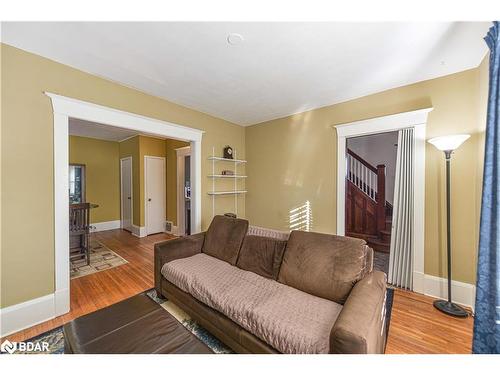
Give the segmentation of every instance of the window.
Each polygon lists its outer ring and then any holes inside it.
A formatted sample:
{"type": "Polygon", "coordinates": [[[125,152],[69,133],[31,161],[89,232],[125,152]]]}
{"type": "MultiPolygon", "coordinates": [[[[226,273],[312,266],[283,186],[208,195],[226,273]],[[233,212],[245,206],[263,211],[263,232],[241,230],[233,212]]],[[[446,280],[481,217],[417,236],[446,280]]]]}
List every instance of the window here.
{"type": "Polygon", "coordinates": [[[69,164],[69,200],[70,204],[82,203],[85,202],[85,165],[77,164],[69,164]]]}

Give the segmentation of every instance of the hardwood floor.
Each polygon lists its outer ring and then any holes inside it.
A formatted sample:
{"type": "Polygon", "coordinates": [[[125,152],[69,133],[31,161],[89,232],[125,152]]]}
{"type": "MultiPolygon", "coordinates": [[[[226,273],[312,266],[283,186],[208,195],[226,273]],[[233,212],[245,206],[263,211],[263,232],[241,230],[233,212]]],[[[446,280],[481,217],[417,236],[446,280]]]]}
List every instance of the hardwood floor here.
{"type": "Polygon", "coordinates": [[[389,334],[386,349],[386,354],[418,354],[422,353],[433,354],[466,354],[471,353],[472,344],[473,318],[470,316],[464,319],[451,317],[438,311],[433,305],[434,298],[399,289],[395,291],[389,334]]]}
{"type": "MultiPolygon", "coordinates": [[[[12,341],[22,341],[59,326],[80,316],[100,309],[153,287],[153,247],[154,243],[173,238],[171,235],[160,234],[138,239],[122,229],[95,233],[94,237],[126,259],[130,263],[115,268],[75,279],[71,281],[71,311],[67,314],[6,337],[12,341]]],[[[387,354],[418,353],[471,353],[473,318],[460,319],[447,316],[439,312],[432,306],[433,298],[410,292],[395,290],[389,335],[386,350],[387,354]]]]}

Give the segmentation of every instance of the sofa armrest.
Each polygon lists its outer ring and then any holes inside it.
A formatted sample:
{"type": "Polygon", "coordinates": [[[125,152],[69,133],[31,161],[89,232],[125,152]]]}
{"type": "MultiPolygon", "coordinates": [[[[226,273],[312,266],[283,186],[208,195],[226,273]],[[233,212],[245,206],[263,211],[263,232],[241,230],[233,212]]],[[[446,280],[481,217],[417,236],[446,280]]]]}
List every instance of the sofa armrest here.
{"type": "Polygon", "coordinates": [[[374,271],[367,275],[354,286],[345,303],[330,333],[330,353],[356,354],[377,353],[383,353],[385,346],[385,308],[386,286],[386,277],[384,273],[379,271],[374,271]]]}
{"type": "Polygon", "coordinates": [[[161,281],[162,279],[161,270],[164,264],[174,260],[189,257],[196,254],[201,253],[205,237],[205,232],[195,234],[154,244],[154,266],[155,288],[157,293],[161,295],[161,281]]]}

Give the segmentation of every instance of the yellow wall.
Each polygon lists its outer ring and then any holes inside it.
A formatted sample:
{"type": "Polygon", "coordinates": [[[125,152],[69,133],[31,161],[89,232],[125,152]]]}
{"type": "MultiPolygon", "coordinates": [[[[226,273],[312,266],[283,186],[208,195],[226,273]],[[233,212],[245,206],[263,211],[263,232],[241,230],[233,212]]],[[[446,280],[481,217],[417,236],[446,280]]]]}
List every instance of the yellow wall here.
{"type": "MultiPolygon", "coordinates": [[[[3,188],[3,181],[2,177],[3,173],[3,153],[0,149],[0,308],[2,300],[1,294],[3,290],[3,282],[2,267],[2,234],[3,228],[2,224],[3,216],[3,206],[1,196],[3,188]]],[[[2,133],[4,117],[1,104],[3,103],[2,99],[3,93],[3,82],[1,64],[0,66],[0,145],[2,145],[2,133]]],[[[4,49],[0,48],[0,63],[1,63],[3,50],[4,49]]]]}
{"type": "MultiPolygon", "coordinates": [[[[53,135],[53,114],[50,100],[43,92],[50,92],[182,125],[204,130],[202,145],[202,228],[206,229],[211,220],[211,201],[206,193],[211,187],[207,177],[212,166],[207,159],[214,145],[219,153],[226,144],[232,145],[244,158],[245,136],[244,128],[214,117],[132,89],[1,43],[2,136],[1,141],[2,182],[1,191],[2,222],[1,254],[1,308],[49,294],[54,292],[54,264],[53,135]],[[19,166],[29,166],[29,174],[26,169],[19,166]]],[[[239,211],[244,217],[244,204],[239,211]]]]}
{"type": "MultiPolygon", "coordinates": [[[[476,249],[478,241],[480,180],[482,172],[482,147],[485,122],[480,115],[487,88],[486,60],[479,68],[379,93],[354,100],[247,127],[246,135],[247,169],[249,175],[246,213],[252,224],[279,229],[288,229],[288,211],[309,199],[312,207],[313,231],[336,233],[336,134],[333,125],[429,107],[435,107],[428,117],[427,138],[456,133],[469,133],[473,135],[453,156],[452,183],[453,279],[473,283],[475,279],[476,249]]],[[[425,249],[425,273],[442,277],[446,276],[446,240],[444,166],[443,154],[427,143],[426,150],[425,249]]]]}
{"type": "Polygon", "coordinates": [[[101,140],[76,136],[69,136],[69,163],[85,164],[86,168],[85,187],[86,202],[97,203],[99,207],[91,210],[91,223],[96,223],[110,221],[120,220],[120,186],[119,163],[119,144],[115,142],[101,140]]]}

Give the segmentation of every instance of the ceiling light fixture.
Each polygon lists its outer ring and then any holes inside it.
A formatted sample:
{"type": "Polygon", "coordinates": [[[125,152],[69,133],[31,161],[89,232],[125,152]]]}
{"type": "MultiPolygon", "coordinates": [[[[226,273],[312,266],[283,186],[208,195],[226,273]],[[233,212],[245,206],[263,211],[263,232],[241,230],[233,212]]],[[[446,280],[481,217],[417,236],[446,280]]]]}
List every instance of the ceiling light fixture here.
{"type": "Polygon", "coordinates": [[[227,37],[227,42],[232,45],[237,45],[241,44],[244,40],[243,36],[241,34],[235,33],[230,33],[227,37]]]}

